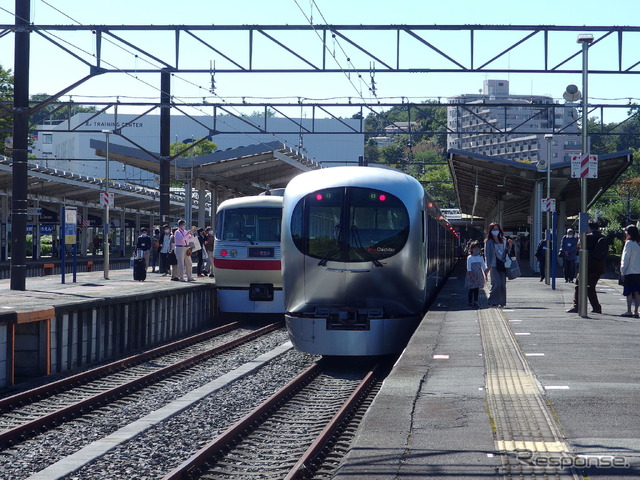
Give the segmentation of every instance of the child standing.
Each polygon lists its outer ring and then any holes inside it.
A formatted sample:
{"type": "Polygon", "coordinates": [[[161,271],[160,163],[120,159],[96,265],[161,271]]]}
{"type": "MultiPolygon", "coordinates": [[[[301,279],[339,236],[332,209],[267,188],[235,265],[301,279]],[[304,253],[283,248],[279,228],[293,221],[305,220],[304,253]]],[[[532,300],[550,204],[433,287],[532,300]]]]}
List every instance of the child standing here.
{"type": "Polygon", "coordinates": [[[478,241],[471,242],[469,249],[470,253],[467,258],[467,269],[465,279],[465,287],[469,289],[468,296],[468,303],[471,308],[478,308],[478,302],[479,288],[483,287],[485,282],[487,269],[484,258],[481,255],[481,247],[478,241]]]}

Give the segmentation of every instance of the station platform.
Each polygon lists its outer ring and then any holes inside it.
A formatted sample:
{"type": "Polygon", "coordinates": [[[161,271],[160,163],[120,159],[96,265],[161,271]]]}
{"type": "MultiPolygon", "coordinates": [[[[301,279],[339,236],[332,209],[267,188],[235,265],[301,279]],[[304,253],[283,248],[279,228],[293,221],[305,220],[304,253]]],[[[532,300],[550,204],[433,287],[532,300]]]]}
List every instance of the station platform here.
{"type": "Polygon", "coordinates": [[[63,285],[60,274],[26,278],[26,291],[10,290],[10,280],[0,280],[0,389],[52,374],[67,372],[99,362],[119,358],[141,349],[150,347],[211,326],[215,320],[215,280],[207,277],[197,278],[195,282],[177,282],[149,270],[145,281],[134,281],[131,268],[109,271],[109,280],[104,279],[103,271],[78,273],[74,284],[72,274],[67,274],[63,285]]]}
{"type": "Polygon", "coordinates": [[[603,314],[590,313],[587,319],[565,311],[571,308],[575,285],[558,277],[555,290],[539,280],[539,275],[522,268],[524,276],[508,282],[506,308],[487,308],[488,284],[480,294],[480,310],[468,308],[464,279],[465,262],[460,260],[363,419],[351,449],[334,480],[384,480],[404,478],[472,479],[537,478],[606,480],[616,478],[640,478],[640,319],[621,317],[627,306],[616,278],[602,278],[597,288],[603,314]]]}

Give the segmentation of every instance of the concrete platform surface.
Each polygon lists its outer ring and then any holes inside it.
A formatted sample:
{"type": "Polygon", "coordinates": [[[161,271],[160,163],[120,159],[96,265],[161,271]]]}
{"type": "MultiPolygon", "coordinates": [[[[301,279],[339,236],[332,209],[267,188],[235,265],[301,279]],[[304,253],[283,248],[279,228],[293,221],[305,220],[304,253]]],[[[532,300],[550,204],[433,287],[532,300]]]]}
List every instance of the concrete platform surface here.
{"type": "Polygon", "coordinates": [[[0,321],[4,313],[16,313],[27,322],[27,318],[63,305],[104,301],[115,297],[147,295],[158,291],[188,288],[193,288],[203,284],[215,284],[214,278],[194,276],[196,282],[179,282],[171,281],[169,276],[164,277],[160,274],[153,273],[149,270],[145,281],[134,281],[131,269],[110,270],[109,280],[105,280],[102,271],[77,274],[76,283],[72,283],[72,275],[67,274],[63,285],[60,275],[26,278],[26,291],[10,290],[10,280],[0,280],[0,321]]]}
{"type": "Polygon", "coordinates": [[[469,309],[464,286],[464,262],[459,262],[454,272],[418,328],[410,343],[368,411],[359,429],[352,448],[334,478],[341,480],[419,478],[438,479],[561,478],[604,480],[619,478],[640,478],[640,319],[619,317],[627,309],[621,288],[613,278],[600,280],[597,290],[604,313],[583,318],[565,311],[571,307],[575,285],[558,278],[555,291],[532,273],[507,283],[507,307],[487,309],[488,290],[480,293],[480,310],[469,309]],[[509,381],[519,375],[530,374],[533,380],[522,387],[495,387],[493,379],[495,367],[486,346],[498,334],[483,323],[488,318],[502,323],[513,344],[495,347],[511,352],[522,364],[503,367],[499,376],[509,381]],[[534,451],[568,463],[554,469],[530,466],[525,457],[534,451]],[[527,438],[534,420],[548,426],[553,438],[527,438]],[[514,403],[518,414],[500,417],[500,410],[508,411],[514,403]],[[502,438],[506,430],[513,430],[512,438],[502,438]],[[530,399],[538,397],[538,406],[530,399]]]}

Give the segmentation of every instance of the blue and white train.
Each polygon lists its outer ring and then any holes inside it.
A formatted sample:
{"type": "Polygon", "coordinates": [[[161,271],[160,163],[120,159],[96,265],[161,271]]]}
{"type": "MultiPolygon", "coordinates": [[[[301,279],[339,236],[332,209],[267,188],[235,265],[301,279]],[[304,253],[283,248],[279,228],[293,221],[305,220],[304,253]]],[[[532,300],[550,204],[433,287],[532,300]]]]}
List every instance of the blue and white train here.
{"type": "Polygon", "coordinates": [[[425,309],[454,264],[457,238],[426,194],[422,185],[412,177],[394,170],[369,167],[336,167],[304,173],[294,178],[285,189],[281,241],[285,316],[289,335],[296,348],[305,352],[325,355],[352,356],[385,355],[402,350],[422,317],[425,309]]]}

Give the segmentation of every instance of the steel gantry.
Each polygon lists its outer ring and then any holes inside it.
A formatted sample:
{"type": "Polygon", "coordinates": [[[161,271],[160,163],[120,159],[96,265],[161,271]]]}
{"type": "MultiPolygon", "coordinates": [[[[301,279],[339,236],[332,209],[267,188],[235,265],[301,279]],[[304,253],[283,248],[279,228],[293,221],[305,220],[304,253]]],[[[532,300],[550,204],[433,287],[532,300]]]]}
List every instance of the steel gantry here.
{"type": "MultiPolygon", "coordinates": [[[[572,60],[580,55],[579,49],[559,58],[555,55],[562,36],[573,32],[592,32],[596,38],[589,48],[605,45],[612,52],[599,65],[593,62],[588,71],[593,74],[640,74],[640,53],[636,37],[640,27],[622,26],[484,25],[142,25],[32,25],[30,19],[30,0],[15,0],[15,24],[0,26],[0,41],[13,32],[15,40],[14,102],[12,107],[0,106],[14,117],[11,289],[25,290],[27,175],[27,135],[30,116],[48,106],[91,78],[108,73],[159,73],[161,120],[159,146],[161,164],[160,173],[160,218],[168,214],[169,167],[173,158],[169,154],[170,109],[178,106],[171,101],[171,75],[177,73],[353,73],[360,77],[364,73],[580,73],[579,68],[572,66],[572,60]],[[88,71],[76,81],[36,105],[29,104],[29,54],[31,33],[41,37],[85,66],[88,71]],[[141,68],[122,68],[108,62],[102,55],[106,41],[133,53],[146,65],[141,68]],[[126,36],[137,32],[167,32],[167,41],[155,43],[155,52],[126,36]],[[215,70],[187,62],[180,54],[187,47],[191,53],[197,48],[215,61],[215,70]],[[83,45],[93,45],[93,52],[64,39],[65,32],[84,33],[90,38],[83,45]],[[343,67],[332,52],[335,42],[344,43],[349,54],[343,67]],[[535,51],[534,55],[520,55],[506,61],[510,54],[524,48],[535,51]],[[225,47],[231,43],[242,48],[232,54],[225,47]],[[612,57],[616,58],[615,66],[609,64],[612,57]]],[[[231,105],[222,101],[218,108],[223,109],[231,105]]],[[[326,111],[327,106],[318,104],[315,108],[326,111]]],[[[313,131],[301,123],[298,128],[313,131]]],[[[373,106],[365,102],[364,110],[373,106]]],[[[279,108],[274,104],[264,107],[279,108]]],[[[442,130],[451,133],[445,125],[442,130]]]]}

